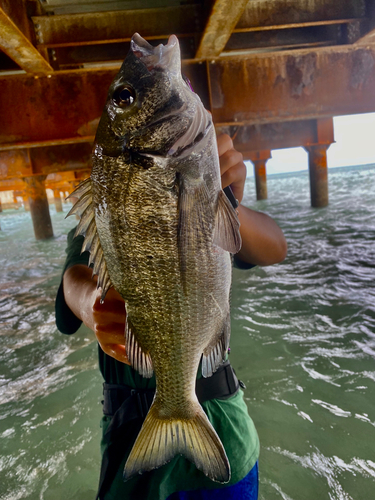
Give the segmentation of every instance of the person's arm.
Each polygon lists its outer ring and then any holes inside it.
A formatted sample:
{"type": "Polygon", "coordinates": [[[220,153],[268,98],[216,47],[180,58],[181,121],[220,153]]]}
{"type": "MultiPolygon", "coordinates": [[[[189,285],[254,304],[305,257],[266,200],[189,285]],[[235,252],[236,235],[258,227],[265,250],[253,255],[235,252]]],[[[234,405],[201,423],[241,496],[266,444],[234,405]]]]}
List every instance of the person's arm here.
{"type": "Polygon", "coordinates": [[[217,138],[220,163],[222,188],[230,185],[235,197],[239,202],[238,213],[241,226],[240,231],[242,239],[242,247],[236,256],[243,261],[251,264],[263,266],[271,265],[282,261],[286,257],[287,249],[287,244],[283,232],[272,218],[263,213],[255,211],[241,205],[246,177],[246,167],[243,161],[242,154],[234,149],[232,140],[229,135],[223,134],[217,138]]]}
{"type": "Polygon", "coordinates": [[[103,351],[117,360],[126,364],[130,364],[126,355],[124,343],[125,309],[124,301],[118,292],[112,288],[108,291],[104,302],[100,304],[101,290],[96,288],[97,277],[92,278],[92,269],[86,266],[78,264],[67,269],[64,274],[63,281],[63,286],[65,302],[77,318],[81,320],[86,326],[93,330],[100,345],[103,351]]]}

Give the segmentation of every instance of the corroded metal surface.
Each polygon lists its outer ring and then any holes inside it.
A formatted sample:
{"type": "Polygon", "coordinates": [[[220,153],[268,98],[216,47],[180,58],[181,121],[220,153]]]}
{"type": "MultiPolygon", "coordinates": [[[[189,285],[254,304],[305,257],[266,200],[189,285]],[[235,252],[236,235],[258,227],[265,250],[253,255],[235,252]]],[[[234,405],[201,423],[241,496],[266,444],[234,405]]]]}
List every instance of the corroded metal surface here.
{"type": "Polygon", "coordinates": [[[259,124],[244,126],[217,127],[217,133],[226,133],[233,137],[235,148],[243,154],[245,159],[251,159],[252,152],[270,149],[278,149],[296,147],[303,145],[315,144],[319,142],[326,144],[330,144],[334,142],[333,119],[328,117],[327,119],[293,121],[259,124]]]}
{"type": "Polygon", "coordinates": [[[43,147],[31,149],[21,149],[10,151],[0,151],[0,180],[43,174],[47,175],[59,173],[60,177],[71,171],[90,171],[91,167],[91,152],[92,146],[88,143],[78,143],[76,144],[66,145],[51,147],[43,147]]]}
{"type": "Polygon", "coordinates": [[[361,17],[366,14],[366,0],[360,0],[265,0],[253,0],[248,2],[247,6],[236,27],[241,28],[253,26],[265,26],[280,25],[292,23],[301,23],[312,22],[322,20],[334,20],[339,19],[361,17]]]}
{"type": "Polygon", "coordinates": [[[4,11],[0,6],[0,48],[23,69],[27,72],[35,74],[47,74],[53,72],[53,68],[49,64],[41,55],[24,34],[20,31],[16,25],[4,11]]]}
{"type": "Polygon", "coordinates": [[[73,45],[100,41],[129,41],[134,32],[139,30],[145,38],[153,37],[164,38],[173,33],[177,35],[182,34],[199,32],[203,29],[202,22],[202,8],[198,5],[188,5],[176,7],[169,7],[161,9],[152,9],[124,10],[109,12],[102,12],[48,16],[38,16],[33,18],[38,45],[53,47],[60,46],[64,44],[73,45]]]}
{"type": "MultiPolygon", "coordinates": [[[[316,51],[292,51],[247,58],[219,59],[209,64],[209,81],[206,91],[211,94],[213,120],[216,125],[245,125],[301,119],[323,118],[338,115],[375,111],[375,49],[342,47],[337,49],[327,48],[316,51]]],[[[80,129],[100,116],[109,84],[116,70],[82,70],[73,72],[57,72],[49,78],[45,77],[36,79],[26,75],[0,78],[1,93],[0,98],[0,114],[8,118],[1,124],[0,143],[68,140],[81,140],[80,129]]],[[[202,76],[202,66],[195,62],[189,65],[189,74],[195,88],[195,78],[202,86],[202,81],[194,75],[202,76]]]]}
{"type": "Polygon", "coordinates": [[[333,47],[313,51],[309,50],[291,51],[240,58],[231,58],[213,61],[209,65],[209,76],[211,83],[212,113],[215,124],[246,124],[271,122],[334,116],[346,114],[375,111],[375,50],[371,48],[333,47]]]}
{"type": "Polygon", "coordinates": [[[0,95],[0,116],[7,116],[7,120],[0,128],[0,143],[44,141],[64,139],[70,140],[75,136],[81,137],[79,130],[85,125],[101,115],[105,101],[107,90],[116,72],[112,70],[98,71],[87,70],[72,72],[61,72],[45,77],[36,78],[26,75],[14,75],[0,78],[0,84],[2,91],[0,95]]]}
{"type": "Polygon", "coordinates": [[[226,0],[216,0],[214,4],[200,43],[196,56],[198,58],[206,58],[219,56],[226,44],[233,30],[240,18],[249,0],[237,0],[233,2],[229,2],[226,0]]]}

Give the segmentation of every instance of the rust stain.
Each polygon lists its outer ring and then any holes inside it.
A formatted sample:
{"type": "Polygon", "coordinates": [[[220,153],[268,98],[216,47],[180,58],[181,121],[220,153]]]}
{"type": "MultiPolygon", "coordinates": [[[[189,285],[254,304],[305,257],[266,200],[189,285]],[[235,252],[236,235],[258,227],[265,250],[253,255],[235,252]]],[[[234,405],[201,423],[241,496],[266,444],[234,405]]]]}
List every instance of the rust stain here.
{"type": "Polygon", "coordinates": [[[317,59],[317,54],[313,52],[298,57],[288,56],[286,62],[286,69],[287,77],[290,88],[291,96],[297,99],[304,94],[309,95],[313,92],[316,73],[317,59]]]}
{"type": "Polygon", "coordinates": [[[352,67],[350,81],[350,87],[356,89],[361,89],[365,85],[367,81],[372,75],[373,70],[374,66],[374,59],[373,55],[371,51],[366,49],[359,49],[352,53],[352,67]]]}

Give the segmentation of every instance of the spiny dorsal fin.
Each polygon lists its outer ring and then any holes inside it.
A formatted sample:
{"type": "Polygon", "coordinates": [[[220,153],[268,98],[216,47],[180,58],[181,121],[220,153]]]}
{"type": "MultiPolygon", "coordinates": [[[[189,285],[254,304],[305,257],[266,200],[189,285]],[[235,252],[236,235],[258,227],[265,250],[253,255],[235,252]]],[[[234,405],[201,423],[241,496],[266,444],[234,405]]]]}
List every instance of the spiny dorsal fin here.
{"type": "Polygon", "coordinates": [[[236,211],[223,191],[221,190],[218,197],[218,203],[216,217],[213,243],[227,251],[233,254],[237,253],[241,248],[242,243],[239,229],[240,225],[236,211]]]}
{"type": "Polygon", "coordinates": [[[80,217],[74,236],[83,235],[84,239],[82,246],[81,252],[90,251],[89,267],[93,263],[93,275],[98,274],[97,288],[102,288],[101,303],[103,301],[107,292],[112,285],[109,276],[99,238],[95,221],[95,216],[92,197],[91,184],[91,179],[89,178],[79,184],[79,186],[67,197],[78,197],[77,201],[69,212],[66,217],[76,214],[80,217]]]}
{"type": "Polygon", "coordinates": [[[125,341],[126,353],[129,361],[134,369],[138,371],[143,377],[147,378],[151,378],[153,374],[153,370],[152,361],[150,355],[143,352],[136,339],[132,331],[128,317],[126,313],[125,334],[125,341]]]}
{"type": "Polygon", "coordinates": [[[228,351],[230,335],[230,315],[229,312],[224,321],[223,326],[221,332],[219,336],[214,338],[212,342],[207,346],[203,352],[202,361],[202,376],[206,378],[211,376],[224,361],[228,351]]]}

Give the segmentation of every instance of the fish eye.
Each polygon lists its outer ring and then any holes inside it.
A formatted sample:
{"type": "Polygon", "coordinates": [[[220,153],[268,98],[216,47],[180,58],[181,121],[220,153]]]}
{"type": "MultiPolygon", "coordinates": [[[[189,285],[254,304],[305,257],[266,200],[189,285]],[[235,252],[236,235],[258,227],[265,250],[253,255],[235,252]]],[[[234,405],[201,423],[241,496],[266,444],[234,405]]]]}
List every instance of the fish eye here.
{"type": "Polygon", "coordinates": [[[122,107],[126,107],[130,105],[134,102],[135,98],[135,92],[133,88],[129,86],[118,88],[114,95],[114,100],[118,106],[122,107]]]}

